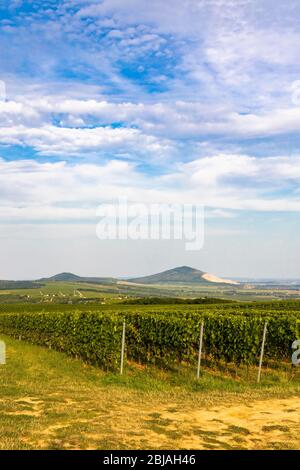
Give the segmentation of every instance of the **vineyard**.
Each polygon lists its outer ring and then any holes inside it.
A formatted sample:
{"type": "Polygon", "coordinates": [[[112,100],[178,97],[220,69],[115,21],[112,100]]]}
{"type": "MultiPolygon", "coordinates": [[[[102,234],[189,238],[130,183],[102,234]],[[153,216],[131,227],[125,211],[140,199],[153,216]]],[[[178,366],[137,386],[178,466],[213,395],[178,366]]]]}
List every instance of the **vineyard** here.
{"type": "Polygon", "coordinates": [[[220,362],[251,365],[256,364],[259,356],[264,325],[267,323],[267,339],[264,357],[278,361],[290,360],[292,343],[299,335],[300,314],[299,303],[295,302],[226,304],[207,305],[117,306],[106,308],[95,307],[79,311],[60,305],[49,307],[34,306],[31,310],[20,306],[0,308],[0,331],[11,336],[61,351],[81,358],[85,361],[107,369],[116,370],[119,364],[123,320],[126,322],[126,354],[128,359],[144,363],[150,363],[166,367],[183,362],[192,364],[196,361],[199,344],[200,324],[204,322],[204,345],[203,354],[213,362],[220,362]]]}

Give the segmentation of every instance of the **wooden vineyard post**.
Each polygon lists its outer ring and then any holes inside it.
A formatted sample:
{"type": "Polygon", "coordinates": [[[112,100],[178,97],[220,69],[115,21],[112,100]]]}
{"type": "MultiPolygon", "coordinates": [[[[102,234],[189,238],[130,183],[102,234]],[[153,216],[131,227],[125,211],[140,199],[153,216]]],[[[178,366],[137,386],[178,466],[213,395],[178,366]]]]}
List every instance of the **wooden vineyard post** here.
{"type": "Polygon", "coordinates": [[[202,347],[203,343],[203,336],[204,328],[204,324],[202,321],[200,331],[199,347],[198,356],[197,378],[198,379],[200,378],[201,364],[202,347]]]}
{"type": "Polygon", "coordinates": [[[261,374],[261,370],[263,361],[264,351],[266,338],[267,328],[267,323],[265,323],[263,332],[263,336],[261,348],[261,352],[260,357],[259,366],[257,379],[257,383],[260,383],[261,374]]]}
{"type": "Polygon", "coordinates": [[[123,325],[122,339],[121,354],[121,358],[120,371],[120,375],[123,375],[124,358],[125,346],[125,341],[126,325],[124,320],[123,325]]]}

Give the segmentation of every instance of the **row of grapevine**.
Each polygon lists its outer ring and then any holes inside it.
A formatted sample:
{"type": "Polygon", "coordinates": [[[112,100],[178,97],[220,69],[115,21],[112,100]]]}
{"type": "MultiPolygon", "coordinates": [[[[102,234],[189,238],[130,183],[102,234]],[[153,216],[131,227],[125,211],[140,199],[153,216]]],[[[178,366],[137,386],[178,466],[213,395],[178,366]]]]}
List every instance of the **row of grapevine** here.
{"type": "Polygon", "coordinates": [[[15,314],[5,314],[0,316],[0,331],[14,337],[23,339],[39,345],[47,346],[52,348],[81,358],[85,361],[107,369],[116,369],[119,363],[120,339],[122,327],[122,323],[120,317],[112,314],[89,312],[58,313],[56,312],[47,313],[15,314]]]}
{"type": "Polygon", "coordinates": [[[84,360],[107,369],[115,369],[119,366],[122,329],[122,321],[126,320],[126,343],[127,357],[137,361],[168,365],[178,361],[193,362],[197,354],[201,321],[205,323],[204,336],[204,352],[211,360],[248,364],[257,364],[264,324],[268,321],[268,332],[265,353],[266,357],[279,361],[289,359],[291,355],[291,345],[298,336],[300,323],[300,311],[281,312],[253,310],[251,314],[224,310],[185,309],[181,306],[170,311],[159,309],[144,309],[140,307],[134,309],[95,311],[9,313],[0,315],[0,331],[32,342],[36,344],[43,345],[78,356],[84,360]]]}
{"type": "Polygon", "coordinates": [[[179,310],[177,315],[157,313],[126,313],[127,333],[127,344],[128,356],[135,360],[168,363],[175,361],[179,362],[183,360],[191,363],[196,357],[198,346],[201,321],[205,323],[204,340],[204,351],[207,356],[216,361],[233,362],[237,364],[256,364],[259,353],[264,323],[268,321],[268,337],[265,351],[266,357],[279,361],[289,359],[291,355],[291,344],[297,338],[300,319],[299,311],[293,314],[254,315],[250,316],[239,314],[235,315],[218,313],[192,312],[184,313],[179,310]]]}

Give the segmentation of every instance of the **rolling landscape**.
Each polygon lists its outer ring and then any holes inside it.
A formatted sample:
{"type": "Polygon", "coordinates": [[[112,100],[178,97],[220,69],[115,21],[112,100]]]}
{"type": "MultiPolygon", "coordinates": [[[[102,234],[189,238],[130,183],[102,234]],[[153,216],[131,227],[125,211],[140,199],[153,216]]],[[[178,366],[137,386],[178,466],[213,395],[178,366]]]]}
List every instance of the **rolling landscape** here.
{"type": "Polygon", "coordinates": [[[232,280],[216,276],[197,269],[186,266],[182,266],[147,276],[135,278],[85,277],[66,272],[31,281],[27,280],[10,281],[0,280],[0,302],[61,302],[84,303],[96,301],[106,303],[122,301],[137,298],[149,297],[154,298],[175,298],[184,299],[211,298],[246,301],[255,300],[290,299],[298,299],[300,295],[300,280],[286,280],[266,279],[262,280],[250,279],[236,279],[232,280]]]}

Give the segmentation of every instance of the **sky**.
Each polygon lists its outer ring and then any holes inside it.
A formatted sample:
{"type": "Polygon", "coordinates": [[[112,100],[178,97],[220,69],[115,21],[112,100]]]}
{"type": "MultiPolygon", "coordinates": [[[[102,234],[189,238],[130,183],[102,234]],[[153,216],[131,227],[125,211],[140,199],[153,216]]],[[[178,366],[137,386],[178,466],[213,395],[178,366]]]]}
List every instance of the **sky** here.
{"type": "Polygon", "coordinates": [[[56,0],[1,0],[0,9],[0,279],[30,279],[65,271],[85,275],[132,276],[152,273],[180,265],[188,265],[219,275],[230,277],[261,277],[300,278],[300,186],[300,5],[299,1],[243,0],[56,0]],[[101,204],[112,203],[119,197],[143,204],[201,204],[205,209],[204,245],[201,250],[187,251],[183,240],[99,240],[96,235],[97,209],[101,204]]]}

